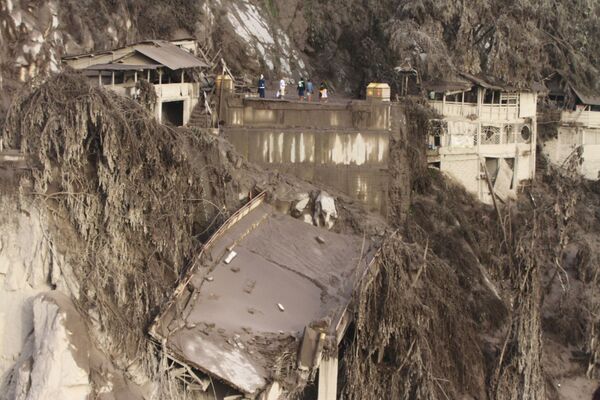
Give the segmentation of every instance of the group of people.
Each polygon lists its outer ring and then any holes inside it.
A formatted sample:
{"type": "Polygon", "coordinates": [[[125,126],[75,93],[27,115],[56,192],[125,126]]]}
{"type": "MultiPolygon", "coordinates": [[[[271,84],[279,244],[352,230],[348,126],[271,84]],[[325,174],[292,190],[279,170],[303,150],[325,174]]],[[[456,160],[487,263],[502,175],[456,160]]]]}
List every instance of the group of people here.
{"type": "MultiPolygon", "coordinates": [[[[304,78],[300,78],[297,87],[298,99],[301,101],[312,101],[315,89],[315,86],[309,77],[305,82],[304,78]]],[[[277,91],[275,97],[282,100],[286,94],[287,82],[283,77],[279,82],[279,86],[277,91]]],[[[319,102],[327,102],[328,98],[328,91],[326,83],[322,81],[319,87],[319,102]]],[[[266,98],[266,82],[264,77],[261,73],[258,83],[258,91],[260,98],[266,98]]]]}

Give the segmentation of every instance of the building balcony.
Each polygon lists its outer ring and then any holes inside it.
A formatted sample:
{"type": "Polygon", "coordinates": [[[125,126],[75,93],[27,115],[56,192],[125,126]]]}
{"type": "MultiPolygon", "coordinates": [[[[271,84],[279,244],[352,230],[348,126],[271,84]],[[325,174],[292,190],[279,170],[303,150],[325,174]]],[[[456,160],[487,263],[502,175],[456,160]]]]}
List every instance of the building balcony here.
{"type": "Polygon", "coordinates": [[[570,124],[593,128],[600,128],[600,111],[563,111],[561,114],[561,122],[566,124],[570,124]]]}
{"type": "Polygon", "coordinates": [[[484,121],[513,121],[519,119],[519,106],[515,104],[482,104],[479,113],[477,104],[470,103],[435,101],[429,101],[430,106],[440,114],[445,117],[452,117],[469,119],[474,120],[478,119],[484,121]]]}

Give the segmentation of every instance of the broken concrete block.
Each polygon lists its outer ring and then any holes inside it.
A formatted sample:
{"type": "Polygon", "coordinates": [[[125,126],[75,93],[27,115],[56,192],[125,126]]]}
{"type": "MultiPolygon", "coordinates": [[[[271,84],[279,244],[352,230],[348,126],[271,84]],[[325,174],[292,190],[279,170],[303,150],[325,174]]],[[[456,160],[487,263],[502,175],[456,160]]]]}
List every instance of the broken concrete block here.
{"type": "Polygon", "coordinates": [[[299,349],[298,356],[297,366],[299,370],[307,371],[311,370],[319,365],[326,336],[326,334],[320,326],[312,326],[310,325],[305,327],[301,345],[299,349]]]}
{"type": "Polygon", "coordinates": [[[315,201],[315,205],[313,215],[314,224],[317,226],[325,226],[328,230],[332,228],[335,222],[334,220],[338,218],[337,210],[335,206],[335,199],[325,191],[321,191],[317,197],[315,201]]]}
{"type": "Polygon", "coordinates": [[[229,264],[237,255],[238,254],[234,251],[231,251],[224,260],[225,264],[229,264]]]}
{"type": "Polygon", "coordinates": [[[309,203],[310,199],[310,197],[308,193],[300,193],[296,198],[291,209],[291,213],[293,217],[297,218],[301,217],[304,213],[309,203]]]}
{"type": "Polygon", "coordinates": [[[318,243],[323,244],[325,243],[325,240],[320,236],[318,236],[315,238],[318,243]]]}

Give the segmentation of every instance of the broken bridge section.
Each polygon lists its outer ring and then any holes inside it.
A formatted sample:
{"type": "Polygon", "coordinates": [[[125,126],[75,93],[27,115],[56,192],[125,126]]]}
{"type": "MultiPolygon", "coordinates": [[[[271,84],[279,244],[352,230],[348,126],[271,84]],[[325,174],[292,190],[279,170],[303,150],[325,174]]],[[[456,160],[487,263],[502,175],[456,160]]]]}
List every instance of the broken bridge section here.
{"type": "Polygon", "coordinates": [[[390,137],[404,133],[394,129],[392,108],[399,106],[388,101],[364,100],[340,101],[332,103],[326,103],[263,99],[230,94],[223,99],[221,110],[222,132],[238,151],[250,161],[267,168],[272,168],[278,171],[293,174],[304,180],[329,186],[360,201],[371,211],[386,215],[389,184],[390,137]]]}
{"type": "Polygon", "coordinates": [[[319,366],[322,354],[328,360],[337,357],[337,346],[348,323],[346,312],[354,291],[374,256],[374,247],[360,237],[338,234],[310,225],[278,212],[259,196],[231,217],[204,247],[195,264],[151,329],[151,335],[165,344],[173,356],[226,383],[246,396],[254,398],[261,393],[282,392],[301,387],[313,370],[319,366]]]}

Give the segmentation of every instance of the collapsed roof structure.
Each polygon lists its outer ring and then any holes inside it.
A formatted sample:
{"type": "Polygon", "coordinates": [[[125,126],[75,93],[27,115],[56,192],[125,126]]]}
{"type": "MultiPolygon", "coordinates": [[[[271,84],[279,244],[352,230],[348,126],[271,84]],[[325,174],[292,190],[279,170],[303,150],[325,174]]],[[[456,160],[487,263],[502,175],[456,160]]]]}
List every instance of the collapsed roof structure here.
{"type": "Polygon", "coordinates": [[[375,257],[375,247],[360,237],[335,233],[311,225],[281,213],[264,201],[264,195],[260,195],[234,214],[203,247],[195,262],[150,330],[150,334],[167,348],[172,357],[198,369],[223,382],[247,398],[275,399],[284,393],[296,392],[304,387],[320,367],[319,399],[335,399],[337,374],[337,348],[351,319],[348,309],[355,291],[375,257]]]}

